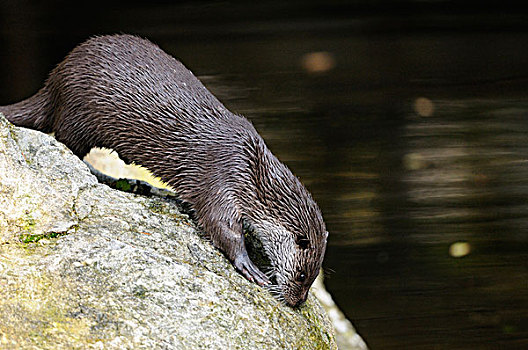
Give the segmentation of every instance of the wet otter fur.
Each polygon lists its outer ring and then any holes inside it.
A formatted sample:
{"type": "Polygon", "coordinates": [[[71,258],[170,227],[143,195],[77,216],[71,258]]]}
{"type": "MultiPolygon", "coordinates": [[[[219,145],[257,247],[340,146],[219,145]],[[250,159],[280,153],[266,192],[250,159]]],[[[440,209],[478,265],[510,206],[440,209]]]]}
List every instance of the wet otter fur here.
{"type": "Polygon", "coordinates": [[[15,125],[52,133],[82,159],[94,146],[114,149],[124,161],[144,166],[175,189],[184,201],[188,202],[195,212],[197,222],[242,275],[260,285],[267,285],[286,305],[295,306],[305,302],[310,287],[320,270],[326,247],[327,233],[321,212],[309,193],[291,171],[272,154],[251,123],[246,119],[227,110],[184,65],[149,41],[132,35],[95,36],[76,47],[50,74],[43,87],[32,97],[14,104],[0,107],[0,111],[15,125]],[[243,232],[244,224],[262,233],[262,244],[271,264],[265,275],[248,257],[243,232]]]}

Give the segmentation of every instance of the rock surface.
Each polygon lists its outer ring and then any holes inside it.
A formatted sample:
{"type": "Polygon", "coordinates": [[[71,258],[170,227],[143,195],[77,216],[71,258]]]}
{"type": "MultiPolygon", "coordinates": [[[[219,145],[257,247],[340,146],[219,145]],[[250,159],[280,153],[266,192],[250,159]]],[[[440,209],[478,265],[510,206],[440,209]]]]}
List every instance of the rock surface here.
{"type": "Polygon", "coordinates": [[[324,308],[326,311],[335,329],[336,339],[339,350],[367,350],[368,346],[357,332],[352,324],[338,307],[335,303],[332,297],[325,288],[321,274],[320,274],[313,284],[312,289],[315,296],[324,308]]]}
{"type": "Polygon", "coordinates": [[[166,199],[142,197],[114,190],[98,183],[82,162],[54,138],[39,132],[13,127],[0,114],[0,295],[0,349],[291,349],[337,349],[332,325],[318,301],[311,295],[303,307],[295,309],[282,305],[265,290],[247,281],[236,272],[223,255],[202,237],[187,216],[179,212],[176,204],[166,199]]]}

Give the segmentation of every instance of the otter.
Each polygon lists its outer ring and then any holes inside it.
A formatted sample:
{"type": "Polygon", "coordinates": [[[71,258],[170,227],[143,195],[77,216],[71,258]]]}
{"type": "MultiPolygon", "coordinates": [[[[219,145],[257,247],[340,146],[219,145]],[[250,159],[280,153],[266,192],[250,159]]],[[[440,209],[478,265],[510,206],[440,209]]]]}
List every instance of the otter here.
{"type": "Polygon", "coordinates": [[[231,112],[180,62],[150,41],[133,35],[122,34],[92,37],[72,50],[51,72],[44,85],[36,94],[18,103],[0,107],[0,111],[15,125],[53,133],[56,139],[66,145],[81,159],[95,146],[113,149],[126,162],[141,165],[175,189],[182,200],[189,204],[195,214],[195,220],[217,248],[222,251],[240,273],[250,281],[266,287],[287,305],[298,306],[307,299],[309,289],[320,270],[326,247],[328,234],[320,209],[308,191],[286,166],[273,155],[253,126],[246,118],[231,112]],[[246,248],[243,228],[247,225],[262,233],[262,244],[270,265],[264,274],[250,259],[246,248]]]}

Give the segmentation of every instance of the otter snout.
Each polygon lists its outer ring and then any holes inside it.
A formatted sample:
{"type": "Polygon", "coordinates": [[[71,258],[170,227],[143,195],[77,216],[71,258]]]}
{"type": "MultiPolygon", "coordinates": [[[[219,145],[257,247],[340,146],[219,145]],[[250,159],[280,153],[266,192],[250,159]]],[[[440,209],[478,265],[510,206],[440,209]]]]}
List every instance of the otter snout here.
{"type": "Polygon", "coordinates": [[[304,303],[307,299],[308,297],[308,293],[309,289],[304,289],[302,290],[301,290],[297,293],[284,295],[284,300],[289,306],[294,307],[298,307],[304,303]]]}
{"type": "Polygon", "coordinates": [[[308,290],[305,290],[302,295],[301,295],[296,303],[295,303],[294,307],[298,307],[304,303],[307,300],[308,296],[308,290]]]}

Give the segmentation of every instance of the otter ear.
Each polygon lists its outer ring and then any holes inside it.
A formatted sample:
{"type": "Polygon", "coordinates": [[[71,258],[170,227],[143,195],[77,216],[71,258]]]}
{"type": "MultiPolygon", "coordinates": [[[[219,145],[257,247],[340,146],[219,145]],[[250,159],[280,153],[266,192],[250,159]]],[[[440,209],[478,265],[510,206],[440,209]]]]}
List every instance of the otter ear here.
{"type": "Polygon", "coordinates": [[[310,244],[310,242],[306,235],[298,235],[295,237],[295,241],[298,246],[302,249],[304,250],[309,248],[310,244]]]}

